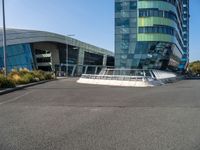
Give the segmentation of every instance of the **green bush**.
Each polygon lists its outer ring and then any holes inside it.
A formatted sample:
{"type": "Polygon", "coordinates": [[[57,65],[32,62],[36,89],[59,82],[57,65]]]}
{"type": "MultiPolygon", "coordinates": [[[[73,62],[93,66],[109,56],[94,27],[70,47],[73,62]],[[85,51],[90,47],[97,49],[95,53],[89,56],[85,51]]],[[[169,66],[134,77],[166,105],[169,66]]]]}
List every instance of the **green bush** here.
{"type": "Polygon", "coordinates": [[[17,85],[20,84],[26,84],[39,81],[46,80],[50,80],[54,78],[53,74],[49,72],[45,72],[40,70],[28,71],[30,70],[23,68],[25,69],[13,69],[9,74],[7,80],[6,78],[2,78],[4,77],[2,73],[0,73],[1,77],[3,81],[3,83],[8,82],[12,85],[12,83],[17,84],[17,85]]]}
{"type": "Polygon", "coordinates": [[[4,75],[4,71],[2,70],[0,70],[0,75],[4,75]]]}
{"type": "Polygon", "coordinates": [[[48,72],[45,72],[44,76],[45,78],[45,80],[50,80],[54,78],[52,73],[48,72]]]}
{"type": "Polygon", "coordinates": [[[18,84],[26,84],[31,83],[36,81],[36,80],[32,74],[30,73],[25,73],[27,74],[23,74],[20,79],[15,83],[18,84]]]}
{"type": "Polygon", "coordinates": [[[31,72],[35,78],[39,79],[39,81],[45,80],[45,75],[44,74],[46,73],[40,70],[35,70],[31,72]]]}
{"type": "Polygon", "coordinates": [[[21,76],[25,75],[31,72],[27,69],[25,68],[22,69],[18,69],[20,70],[18,71],[21,76]]]}
{"type": "Polygon", "coordinates": [[[15,84],[12,80],[8,79],[2,75],[0,75],[0,88],[14,88],[15,86],[15,84]]]}
{"type": "Polygon", "coordinates": [[[195,61],[190,63],[188,68],[191,73],[194,74],[200,74],[200,61],[195,61]]]}
{"type": "Polygon", "coordinates": [[[37,77],[40,81],[43,80],[50,80],[54,78],[52,73],[50,72],[46,72],[39,70],[36,70],[32,71],[32,73],[33,74],[36,79],[37,77]]]}

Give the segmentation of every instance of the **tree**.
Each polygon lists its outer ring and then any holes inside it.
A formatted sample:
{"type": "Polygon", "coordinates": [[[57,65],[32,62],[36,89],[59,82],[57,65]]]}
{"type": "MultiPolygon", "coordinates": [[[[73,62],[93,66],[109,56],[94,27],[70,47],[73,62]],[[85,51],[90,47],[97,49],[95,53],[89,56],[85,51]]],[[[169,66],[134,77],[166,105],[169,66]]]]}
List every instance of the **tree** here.
{"type": "Polygon", "coordinates": [[[189,68],[188,68],[191,73],[194,74],[200,74],[200,61],[195,61],[189,64],[189,68]]]}

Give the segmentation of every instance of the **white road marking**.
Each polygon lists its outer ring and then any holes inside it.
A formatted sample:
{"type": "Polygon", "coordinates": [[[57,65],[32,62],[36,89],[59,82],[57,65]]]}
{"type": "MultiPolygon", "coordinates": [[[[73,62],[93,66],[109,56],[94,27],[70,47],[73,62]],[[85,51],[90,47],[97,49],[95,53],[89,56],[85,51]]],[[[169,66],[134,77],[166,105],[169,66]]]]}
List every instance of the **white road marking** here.
{"type": "Polygon", "coordinates": [[[13,102],[31,93],[35,91],[31,91],[29,92],[28,92],[24,94],[11,99],[7,100],[3,102],[0,102],[0,105],[6,104],[12,102],[13,102]]]}

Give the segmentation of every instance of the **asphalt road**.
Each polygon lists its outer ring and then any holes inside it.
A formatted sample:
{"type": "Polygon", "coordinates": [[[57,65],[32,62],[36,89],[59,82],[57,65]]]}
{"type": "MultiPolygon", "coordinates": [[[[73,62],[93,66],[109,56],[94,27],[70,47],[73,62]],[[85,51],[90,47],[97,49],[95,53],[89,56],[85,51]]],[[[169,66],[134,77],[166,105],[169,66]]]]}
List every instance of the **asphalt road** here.
{"type": "Polygon", "coordinates": [[[28,88],[5,95],[0,96],[0,150],[200,150],[200,80],[188,80],[153,88],[128,88],[90,85],[77,84],[74,79],[65,79],[54,81],[28,88]]]}

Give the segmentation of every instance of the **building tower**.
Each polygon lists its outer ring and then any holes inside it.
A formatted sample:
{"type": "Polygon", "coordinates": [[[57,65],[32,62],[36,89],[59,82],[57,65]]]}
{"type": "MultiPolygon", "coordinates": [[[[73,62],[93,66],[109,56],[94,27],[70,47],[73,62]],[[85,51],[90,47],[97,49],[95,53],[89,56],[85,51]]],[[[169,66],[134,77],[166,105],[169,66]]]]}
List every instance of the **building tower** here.
{"type": "Polygon", "coordinates": [[[189,0],[115,0],[115,68],[144,69],[151,69],[170,70],[177,71],[181,69],[184,70],[188,62],[189,44],[189,0]]]}

